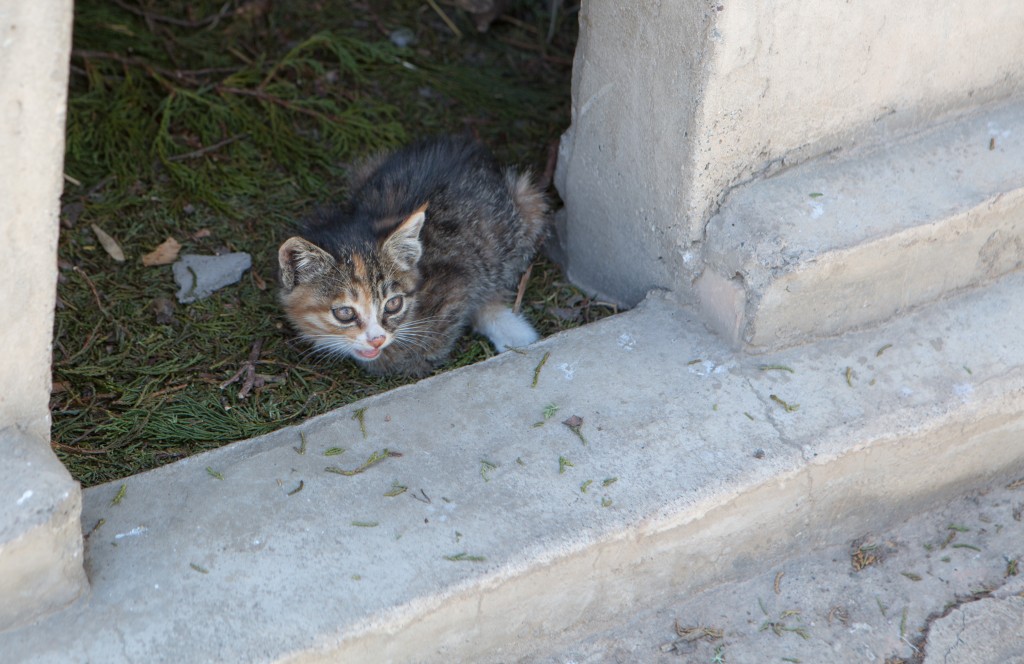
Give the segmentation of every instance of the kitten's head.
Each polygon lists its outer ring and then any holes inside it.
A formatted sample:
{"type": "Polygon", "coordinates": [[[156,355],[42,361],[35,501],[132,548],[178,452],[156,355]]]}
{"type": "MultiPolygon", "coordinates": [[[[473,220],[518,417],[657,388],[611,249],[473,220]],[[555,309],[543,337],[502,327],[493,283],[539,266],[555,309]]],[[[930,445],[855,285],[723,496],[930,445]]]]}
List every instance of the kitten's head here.
{"type": "Polygon", "coordinates": [[[325,351],[345,355],[364,362],[374,361],[395,340],[415,341],[409,325],[413,319],[420,276],[416,265],[423,251],[419,236],[425,217],[425,205],[396,226],[373,240],[338,249],[334,255],[302,237],[291,237],[280,246],[279,255],[282,305],[292,325],[305,337],[325,351]]]}

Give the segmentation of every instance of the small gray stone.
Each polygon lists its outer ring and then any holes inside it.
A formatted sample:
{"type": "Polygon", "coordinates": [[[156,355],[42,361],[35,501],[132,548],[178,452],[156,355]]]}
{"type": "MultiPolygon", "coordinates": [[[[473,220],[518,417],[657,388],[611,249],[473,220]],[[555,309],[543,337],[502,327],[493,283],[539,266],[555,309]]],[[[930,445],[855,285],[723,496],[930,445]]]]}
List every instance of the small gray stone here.
{"type": "Polygon", "coordinates": [[[251,267],[251,255],[242,252],[212,256],[206,256],[187,254],[182,256],[172,267],[174,278],[179,287],[176,299],[183,304],[191,303],[207,297],[220,288],[238,282],[245,271],[251,267]]]}

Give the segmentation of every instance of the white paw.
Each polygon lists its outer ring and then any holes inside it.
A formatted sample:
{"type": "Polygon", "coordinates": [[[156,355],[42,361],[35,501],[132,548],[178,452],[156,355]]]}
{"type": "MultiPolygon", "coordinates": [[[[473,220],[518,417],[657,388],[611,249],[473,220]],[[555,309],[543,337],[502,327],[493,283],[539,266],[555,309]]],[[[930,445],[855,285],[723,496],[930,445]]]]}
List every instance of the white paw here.
{"type": "Polygon", "coordinates": [[[525,319],[519,315],[515,314],[508,308],[502,305],[490,305],[481,309],[476,315],[474,321],[474,329],[490,339],[498,352],[504,352],[511,348],[518,348],[530,345],[539,339],[539,335],[525,319]]]}

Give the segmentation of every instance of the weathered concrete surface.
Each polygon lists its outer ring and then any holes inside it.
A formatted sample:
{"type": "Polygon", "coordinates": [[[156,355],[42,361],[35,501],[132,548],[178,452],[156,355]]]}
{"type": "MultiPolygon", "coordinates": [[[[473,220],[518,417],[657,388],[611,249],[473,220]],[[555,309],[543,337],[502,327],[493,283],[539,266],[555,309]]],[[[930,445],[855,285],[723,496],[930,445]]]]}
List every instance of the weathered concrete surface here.
{"type": "Polygon", "coordinates": [[[690,171],[700,100],[709,74],[705,64],[712,46],[709,36],[714,19],[703,4],[636,2],[584,2],[579,11],[580,29],[573,68],[572,126],[561,138],[555,181],[569,216],[558,234],[567,258],[565,268],[573,281],[608,298],[634,305],[653,287],[670,287],[678,258],[673,248],[689,234],[686,229],[693,184],[690,171]]]}
{"type": "Polygon", "coordinates": [[[0,3],[0,172],[8,175],[0,180],[0,369],[0,427],[15,423],[46,440],[49,436],[50,353],[57,274],[56,258],[59,202],[62,184],[65,108],[71,24],[71,0],[26,3],[6,0],[0,3]]]}
{"type": "Polygon", "coordinates": [[[580,10],[581,34],[574,62],[572,126],[562,140],[556,183],[569,212],[563,240],[569,259],[569,274],[580,284],[625,303],[637,302],[651,286],[667,287],[684,296],[700,268],[699,249],[706,223],[726,193],[736,185],[832,151],[888,142],[892,137],[928,126],[941,119],[1024,93],[1024,4],[1008,0],[980,5],[964,0],[945,4],[939,13],[928,0],[894,3],[878,0],[815,8],[797,0],[776,0],[764,3],[690,3],[635,0],[631,2],[586,2],[580,10]]]}
{"type": "Polygon", "coordinates": [[[50,450],[37,439],[12,427],[0,430],[0,447],[3,451],[3,461],[0,465],[0,595],[4,600],[0,605],[0,631],[30,622],[42,614],[64,607],[88,589],[88,583],[83,568],[83,543],[80,524],[82,500],[80,488],[50,450]]]}
{"type": "Polygon", "coordinates": [[[988,598],[965,604],[955,609],[947,616],[935,622],[928,636],[927,651],[923,664],[977,664],[981,662],[1001,663],[1008,662],[1024,662],[1024,596],[1018,594],[1005,598],[988,598]]]}
{"type": "Polygon", "coordinates": [[[696,594],[682,594],[661,605],[645,606],[605,632],[589,636],[570,646],[526,660],[532,664],[632,664],[675,664],[692,662],[742,664],[795,661],[819,664],[851,664],[897,662],[936,664],[1003,664],[1024,662],[1024,579],[1018,566],[1024,559],[1024,482],[993,482],[920,513],[886,531],[858,532],[842,545],[816,550],[793,549],[790,558],[775,565],[752,558],[747,579],[725,583],[696,594]]]}
{"type": "Polygon", "coordinates": [[[735,189],[708,225],[705,272],[696,284],[704,312],[726,338],[761,350],[833,334],[886,319],[948,293],[980,285],[1024,265],[1024,102],[969,116],[901,142],[896,142],[856,155],[840,155],[813,160],[776,175],[735,189]]]}
{"type": "Polygon", "coordinates": [[[77,517],[80,502],[78,488],[49,448],[50,357],[57,274],[56,257],[59,200],[62,184],[65,109],[72,16],[71,0],[34,1],[0,0],[0,174],[0,272],[0,454],[0,596],[5,600],[0,608],[0,630],[63,606],[86,588],[81,565],[82,538],[77,517]]]}
{"type": "Polygon", "coordinates": [[[967,298],[951,300],[875,330],[757,358],[735,353],[664,295],[653,295],[641,308],[496,359],[365,400],[365,439],[350,408],[129,479],[117,505],[120,482],[86,491],[83,521],[89,534],[86,556],[93,593],[63,613],[0,638],[0,654],[14,662],[123,661],[507,661],[548,651],[582,633],[607,627],[627,612],[749,574],[752,560],[771,565],[799,549],[835,544],[902,519],[955,490],[1024,468],[1024,346],[1024,277],[1017,274],[967,298]],[[400,452],[351,477],[325,472],[327,465],[352,470],[383,449],[400,452]],[[580,415],[585,445],[560,419],[580,415]],[[543,419],[548,405],[558,406],[557,416],[543,419]]]}

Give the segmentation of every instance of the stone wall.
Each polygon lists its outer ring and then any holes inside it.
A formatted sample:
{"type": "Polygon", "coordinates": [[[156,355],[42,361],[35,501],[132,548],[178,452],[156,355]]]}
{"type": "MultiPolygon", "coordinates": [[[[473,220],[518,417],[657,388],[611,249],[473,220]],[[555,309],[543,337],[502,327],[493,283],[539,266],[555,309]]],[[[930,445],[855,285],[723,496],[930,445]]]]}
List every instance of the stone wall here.
{"type": "Polygon", "coordinates": [[[657,0],[593,0],[583,3],[580,19],[581,35],[574,66],[572,126],[562,140],[556,183],[567,210],[560,234],[571,277],[582,285],[620,303],[635,304],[650,287],[669,287],[686,301],[694,278],[702,271],[701,249],[707,223],[732,187],[820,155],[877,145],[951,117],[1024,92],[1024,21],[1018,1],[944,3],[941,12],[928,0],[810,3],[793,0],[688,3],[657,0]]]}
{"type": "Polygon", "coordinates": [[[65,110],[72,17],[72,0],[0,0],[0,174],[0,282],[0,447],[4,459],[0,466],[0,598],[0,630],[22,623],[68,604],[88,587],[82,565],[81,498],[79,487],[49,448],[52,327],[55,301],[59,201],[62,185],[65,110]]]}

